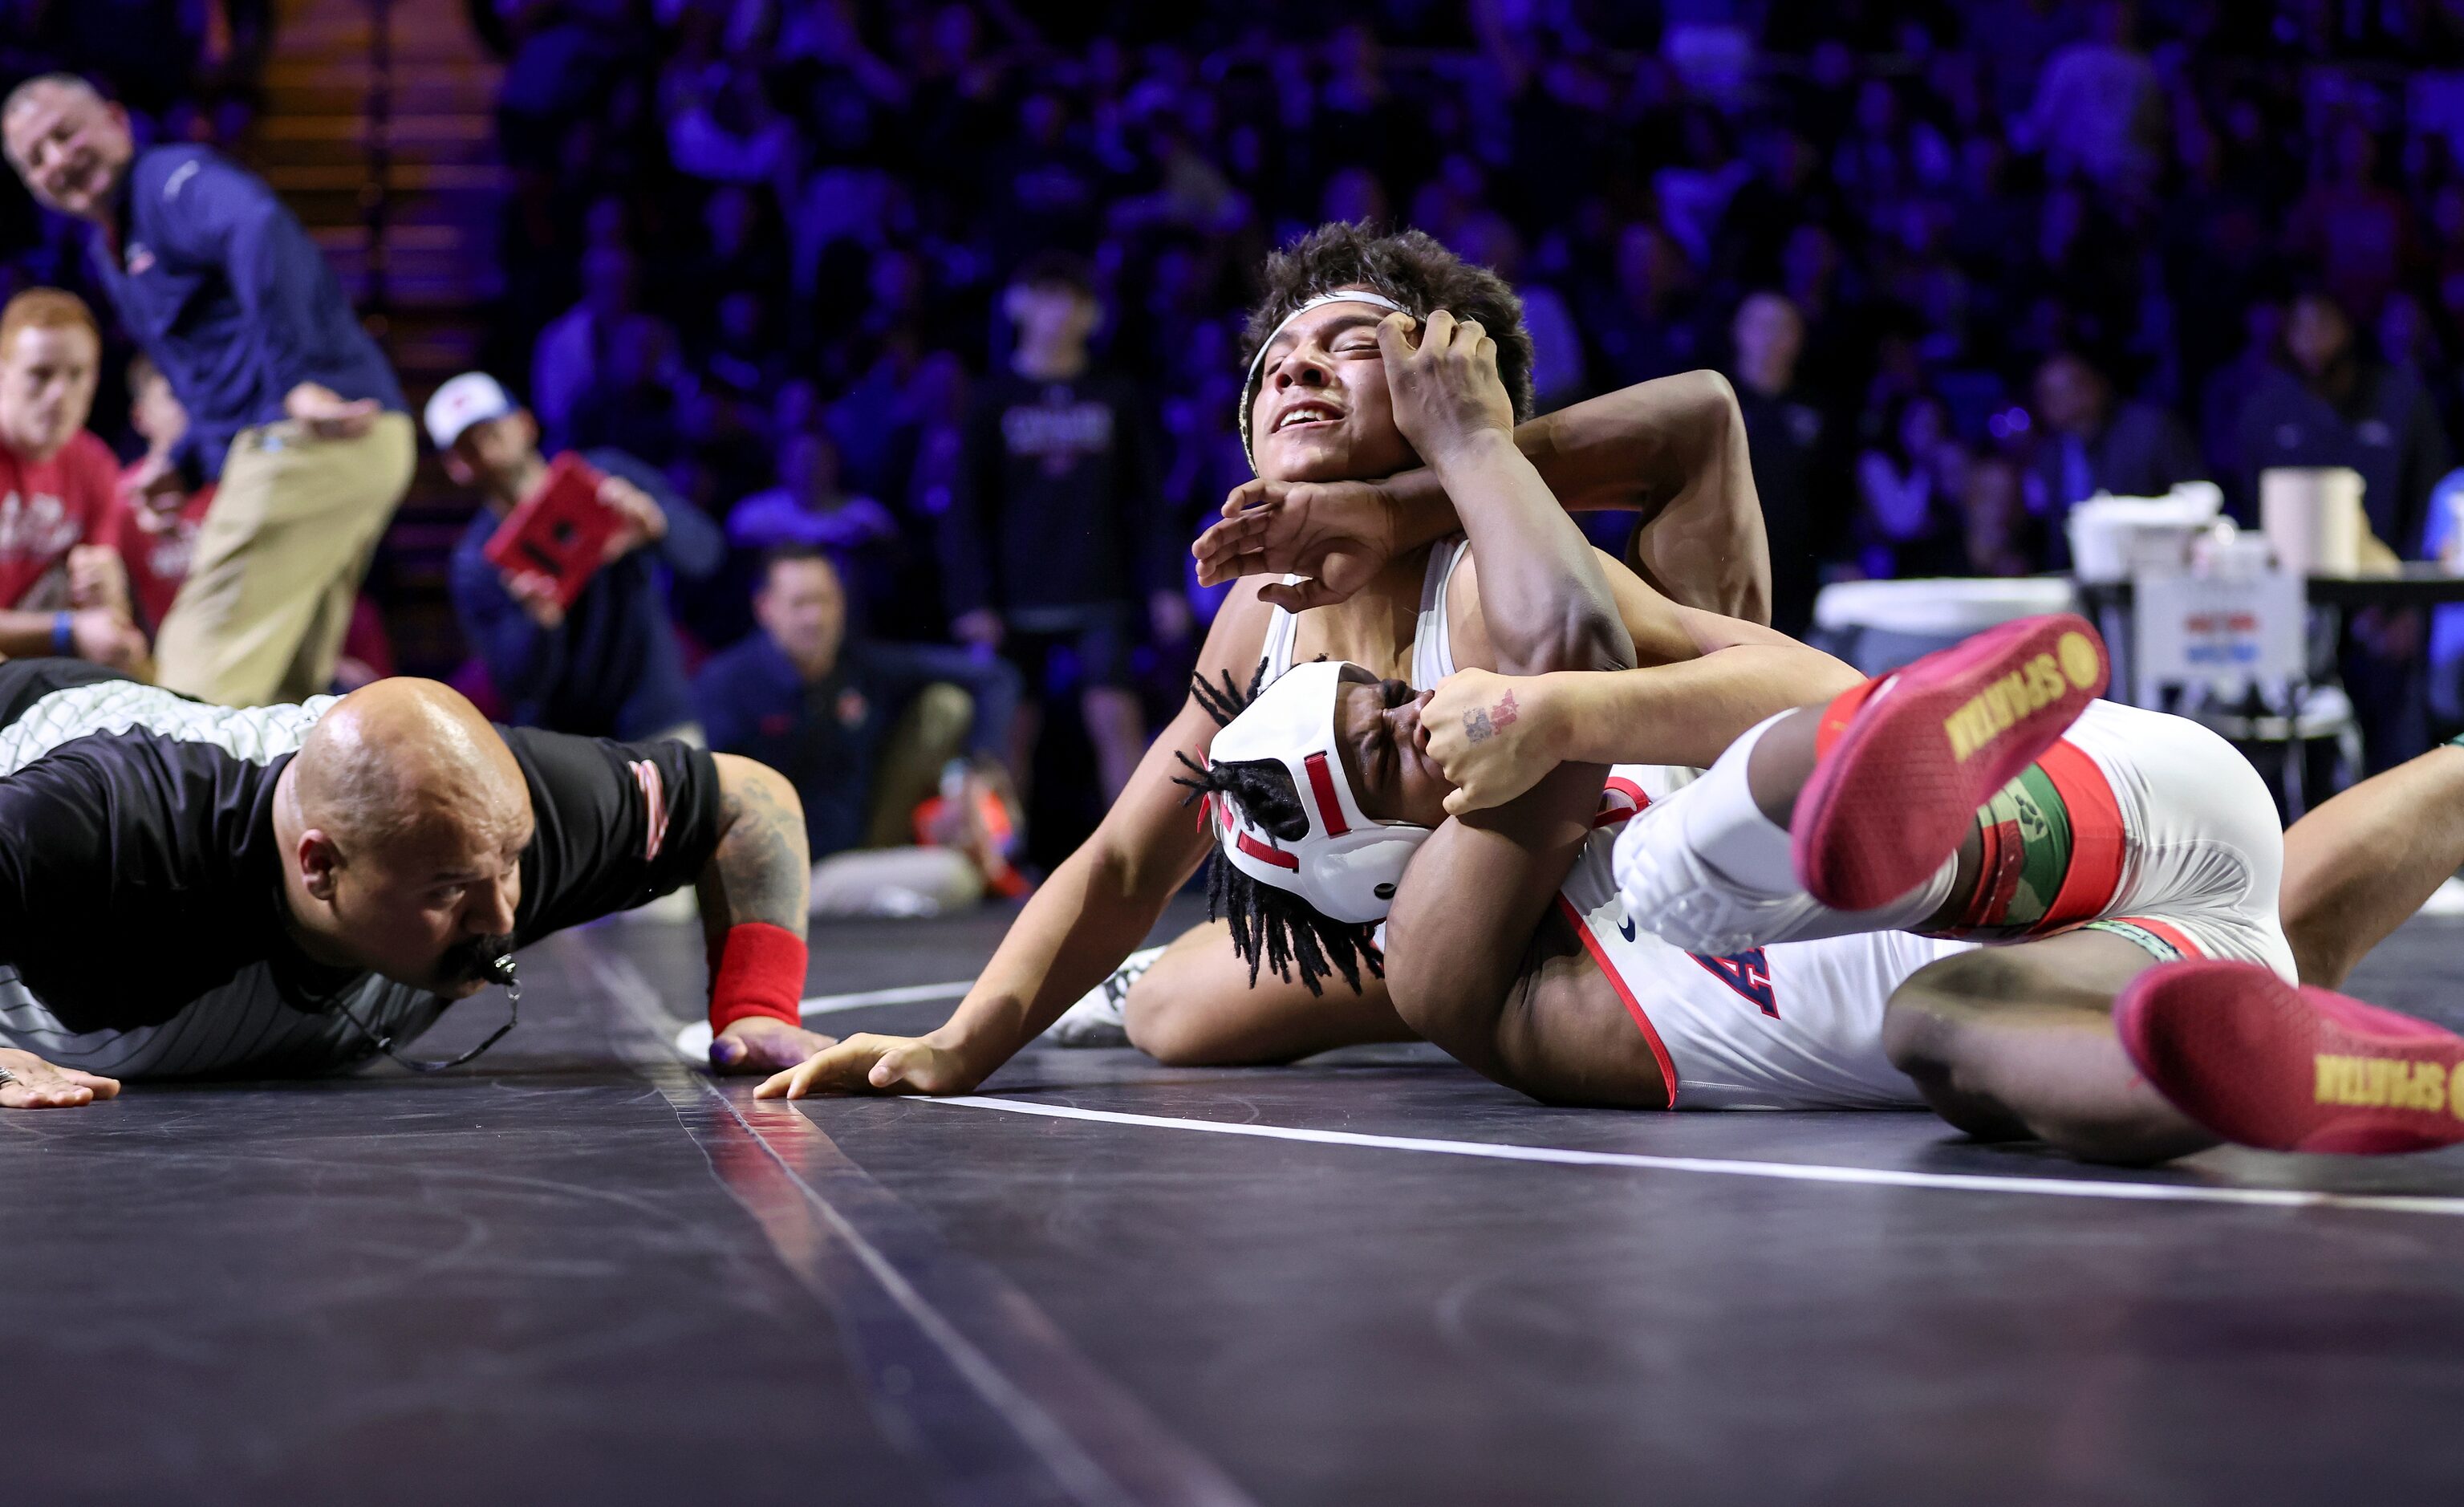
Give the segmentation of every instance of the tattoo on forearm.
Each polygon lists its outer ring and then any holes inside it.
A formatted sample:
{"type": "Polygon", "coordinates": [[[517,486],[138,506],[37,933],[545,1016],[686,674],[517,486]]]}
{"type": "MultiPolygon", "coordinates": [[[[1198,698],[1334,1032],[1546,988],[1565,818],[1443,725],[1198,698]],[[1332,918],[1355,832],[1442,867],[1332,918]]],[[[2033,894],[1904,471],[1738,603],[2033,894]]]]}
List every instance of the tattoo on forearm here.
{"type": "Polygon", "coordinates": [[[747,780],[731,787],[722,798],[725,833],[714,855],[708,875],[715,879],[724,914],[712,921],[721,927],[747,921],[765,921],[803,935],[805,927],[809,875],[802,822],[780,803],[765,780],[747,780]]]}

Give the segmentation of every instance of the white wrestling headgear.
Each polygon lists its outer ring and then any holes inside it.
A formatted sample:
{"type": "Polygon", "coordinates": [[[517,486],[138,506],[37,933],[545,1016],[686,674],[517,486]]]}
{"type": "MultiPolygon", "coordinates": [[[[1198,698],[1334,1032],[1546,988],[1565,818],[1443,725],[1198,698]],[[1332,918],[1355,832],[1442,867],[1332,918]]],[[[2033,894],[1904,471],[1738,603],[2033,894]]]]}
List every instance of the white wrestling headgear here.
{"type": "Polygon", "coordinates": [[[1334,728],[1342,662],[1323,660],[1295,667],[1261,693],[1213,739],[1209,763],[1265,761],[1280,764],[1288,771],[1309,822],[1309,833],[1295,841],[1281,840],[1255,822],[1236,798],[1216,793],[1217,837],[1224,860],[1254,880],[1298,896],[1321,915],[1342,923],[1366,924],[1385,919],[1406,863],[1433,830],[1413,823],[1374,821],[1361,813],[1339,753],[1334,728]]]}
{"type": "Polygon", "coordinates": [[[1251,362],[1242,388],[1237,423],[1246,457],[1254,474],[1256,463],[1251,435],[1252,411],[1266,353],[1274,341],[1294,319],[1326,305],[1340,302],[1365,303],[1406,314],[1413,312],[1387,296],[1364,290],[1341,290],[1309,298],[1293,309],[1261,343],[1251,362]]]}

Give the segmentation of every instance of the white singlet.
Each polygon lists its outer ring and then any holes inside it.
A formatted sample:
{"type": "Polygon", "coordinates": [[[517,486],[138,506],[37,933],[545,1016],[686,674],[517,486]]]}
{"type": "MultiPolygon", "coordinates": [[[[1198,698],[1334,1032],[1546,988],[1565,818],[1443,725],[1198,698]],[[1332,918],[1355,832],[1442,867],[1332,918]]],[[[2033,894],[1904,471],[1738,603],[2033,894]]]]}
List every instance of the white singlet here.
{"type": "MultiPolygon", "coordinates": [[[[1871,933],[1753,948],[1730,958],[1699,958],[1634,926],[1623,908],[1614,872],[1615,836],[1626,820],[1694,780],[1697,770],[1672,766],[1619,765],[1611,768],[1593,836],[1561,887],[1558,906],[1652,1048],[1670,1094],[1670,1107],[1688,1109],[1784,1109],[1924,1106],[1914,1084],[1888,1063],[1881,1047],[1881,1014],[1890,992],[1917,967],[1974,944],[1901,933],[1871,933]]],[[[1469,543],[1459,538],[1432,547],[1413,651],[1412,684],[1425,690],[1455,672],[1446,609],[1447,587],[1469,543]]],[[[1278,607],[1270,619],[1265,648],[1268,682],[1290,668],[1297,619],[1278,607]]]]}

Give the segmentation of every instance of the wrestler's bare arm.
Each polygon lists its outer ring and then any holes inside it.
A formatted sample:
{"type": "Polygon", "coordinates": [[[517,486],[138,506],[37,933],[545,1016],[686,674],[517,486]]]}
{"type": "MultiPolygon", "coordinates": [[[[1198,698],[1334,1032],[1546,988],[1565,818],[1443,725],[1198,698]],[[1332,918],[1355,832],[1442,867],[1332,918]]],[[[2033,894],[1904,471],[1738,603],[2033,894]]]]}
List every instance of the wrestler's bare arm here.
{"type": "MultiPolygon", "coordinates": [[[[1644,515],[1629,563],[1673,602],[1761,624],[1770,620],[1769,556],[1739,410],[1726,379],[1705,371],[1654,380],[1527,422],[1512,431],[1515,444],[1567,511],[1627,510],[1644,515]]],[[[1220,521],[1194,544],[1201,581],[1211,584],[1240,575],[1294,573],[1312,578],[1306,587],[1275,598],[1294,610],[1343,600],[1366,583],[1384,561],[1461,530],[1462,520],[1432,467],[1423,466],[1376,481],[1248,483],[1231,493],[1220,521]]]]}
{"type": "MultiPolygon", "coordinates": [[[[1518,674],[1633,668],[1637,648],[1609,571],[1494,418],[1493,363],[1465,358],[1463,327],[1438,313],[1407,352],[1394,321],[1380,328],[1397,422],[1458,501],[1479,570],[1479,645],[1499,668],[1518,674]]],[[[1527,1040],[1505,1026],[1500,1006],[1516,988],[1531,940],[1588,835],[1605,771],[1598,765],[1561,765],[1520,798],[1498,809],[1446,821],[1414,857],[1389,918],[1389,984],[1397,1008],[1413,1028],[1476,1070],[1514,1086],[1531,1088],[1536,1069],[1527,1040]]]]}
{"type": "Polygon", "coordinates": [[[1458,662],[1467,667],[1437,686],[1422,715],[1430,752],[1457,788],[1446,804],[1455,816],[1499,805],[1529,789],[1560,762],[1706,766],[1739,736],[1777,711],[1828,700],[1861,679],[1847,664],[1766,627],[1670,604],[1614,561],[1606,571],[1636,642],[1639,669],[1611,674],[1568,671],[1520,678],[1493,673],[1477,651],[1478,628],[1458,632],[1458,662]]]}
{"type": "MultiPolygon", "coordinates": [[[[1208,851],[1209,841],[1175,776],[1185,772],[1177,753],[1202,761],[1218,728],[1213,717],[1192,698],[1155,742],[1096,831],[1040,886],[948,1023],[917,1039],[858,1034],[760,1086],[760,1096],[796,1097],[814,1091],[957,1093],[971,1090],[1111,972],[1146,936],[1208,851]]],[[[1268,610],[1247,582],[1226,598],[1201,654],[1198,674],[1218,685],[1226,673],[1245,692],[1262,654],[1268,610]]]]}
{"type": "MultiPolygon", "coordinates": [[[[1569,512],[1617,510],[1639,512],[1643,518],[1626,563],[1656,589],[1677,604],[1765,625],[1770,621],[1769,551],[1740,410],[1729,383],[1716,371],[1701,370],[1641,383],[1529,421],[1515,430],[1515,443],[1569,512]]],[[[1389,482],[1406,496],[1419,529],[1437,526],[1433,539],[1452,531],[1454,509],[1425,469],[1389,482]]]]}

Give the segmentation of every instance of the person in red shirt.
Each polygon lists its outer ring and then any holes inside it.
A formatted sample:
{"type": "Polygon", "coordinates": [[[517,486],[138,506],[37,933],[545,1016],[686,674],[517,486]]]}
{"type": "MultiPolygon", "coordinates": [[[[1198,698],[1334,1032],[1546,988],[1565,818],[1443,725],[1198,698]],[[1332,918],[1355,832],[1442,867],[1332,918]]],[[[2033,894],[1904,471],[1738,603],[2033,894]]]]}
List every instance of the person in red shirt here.
{"type": "Polygon", "coordinates": [[[59,289],[37,288],[19,293],[0,312],[0,653],[11,655],[75,655],[130,671],[143,666],[148,650],[122,599],[112,600],[107,552],[92,550],[117,493],[118,462],[108,448],[86,429],[101,354],[99,328],[84,301],[59,289]]]}

